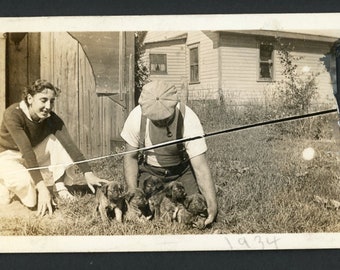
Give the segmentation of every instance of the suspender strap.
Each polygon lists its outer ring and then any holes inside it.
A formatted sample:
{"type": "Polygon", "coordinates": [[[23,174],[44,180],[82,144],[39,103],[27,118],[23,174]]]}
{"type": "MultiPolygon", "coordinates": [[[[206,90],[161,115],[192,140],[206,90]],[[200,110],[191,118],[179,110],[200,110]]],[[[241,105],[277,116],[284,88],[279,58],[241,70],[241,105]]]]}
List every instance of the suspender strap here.
{"type": "MultiPolygon", "coordinates": [[[[144,148],[145,146],[145,139],[146,125],[146,121],[147,119],[143,114],[141,118],[140,129],[140,134],[139,145],[139,149],[144,148]]],[[[144,151],[139,151],[138,158],[138,164],[142,164],[145,160],[145,155],[144,151]]]]}
{"type": "Polygon", "coordinates": [[[145,146],[145,141],[146,125],[146,121],[147,119],[143,114],[141,118],[140,129],[140,135],[139,144],[139,148],[144,148],[145,146]]]}
{"type": "MultiPolygon", "coordinates": [[[[180,101],[180,106],[178,118],[176,135],[176,139],[182,139],[183,137],[184,118],[185,116],[185,104],[181,102],[180,101]]],[[[179,153],[181,161],[185,160],[187,159],[186,152],[184,145],[184,143],[178,143],[177,146],[179,153]]]]}

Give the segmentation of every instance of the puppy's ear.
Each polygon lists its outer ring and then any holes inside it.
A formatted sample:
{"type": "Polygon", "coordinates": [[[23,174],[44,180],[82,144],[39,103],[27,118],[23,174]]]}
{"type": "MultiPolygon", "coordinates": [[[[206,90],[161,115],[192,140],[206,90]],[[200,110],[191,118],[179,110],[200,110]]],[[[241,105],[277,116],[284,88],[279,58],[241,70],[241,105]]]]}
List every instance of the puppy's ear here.
{"type": "Polygon", "coordinates": [[[183,204],[186,209],[188,209],[191,203],[193,198],[191,197],[193,196],[187,196],[184,201],[183,204]]]}
{"type": "Polygon", "coordinates": [[[164,189],[164,186],[163,181],[157,178],[155,181],[155,187],[157,191],[160,191],[164,189]]]}
{"type": "Polygon", "coordinates": [[[124,191],[124,186],[121,184],[118,185],[119,191],[121,193],[125,192],[124,191]]]}
{"type": "Polygon", "coordinates": [[[164,190],[166,197],[171,198],[172,196],[172,191],[174,186],[174,182],[171,182],[165,186],[164,189],[164,190]]]}
{"type": "Polygon", "coordinates": [[[145,190],[147,184],[147,180],[146,179],[143,183],[143,190],[145,190]]]}

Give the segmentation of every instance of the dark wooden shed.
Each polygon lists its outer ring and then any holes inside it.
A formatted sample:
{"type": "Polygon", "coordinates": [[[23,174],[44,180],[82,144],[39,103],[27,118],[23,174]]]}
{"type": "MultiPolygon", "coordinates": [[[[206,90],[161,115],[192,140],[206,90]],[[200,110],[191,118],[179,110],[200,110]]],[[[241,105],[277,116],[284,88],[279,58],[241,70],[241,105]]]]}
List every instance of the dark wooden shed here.
{"type": "Polygon", "coordinates": [[[21,93],[24,87],[39,78],[46,79],[61,89],[61,94],[57,99],[55,109],[56,113],[65,121],[71,135],[85,155],[90,158],[108,154],[115,151],[115,147],[121,143],[120,133],[127,115],[134,106],[134,32],[42,32],[40,33],[5,33],[0,40],[0,57],[5,56],[6,64],[0,66],[0,75],[5,77],[0,80],[0,84],[5,85],[5,90],[0,90],[1,100],[0,109],[1,119],[4,108],[13,103],[21,100],[21,93]]]}

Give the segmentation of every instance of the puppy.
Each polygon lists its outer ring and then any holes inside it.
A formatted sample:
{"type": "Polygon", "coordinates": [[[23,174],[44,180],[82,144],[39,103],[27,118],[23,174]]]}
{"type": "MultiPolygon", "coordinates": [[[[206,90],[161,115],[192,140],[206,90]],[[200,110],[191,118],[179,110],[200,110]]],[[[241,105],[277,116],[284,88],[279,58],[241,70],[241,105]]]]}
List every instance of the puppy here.
{"type": "Polygon", "coordinates": [[[158,178],[152,176],[150,177],[144,181],[143,186],[143,190],[147,199],[157,192],[158,192],[164,189],[164,185],[162,181],[158,178]]]}
{"type": "Polygon", "coordinates": [[[148,202],[146,198],[145,194],[143,190],[137,187],[133,193],[126,193],[125,197],[127,204],[127,211],[125,216],[127,220],[138,220],[143,221],[151,218],[148,214],[148,202]]]}
{"type": "Polygon", "coordinates": [[[196,193],[186,197],[182,205],[179,205],[176,209],[174,214],[174,218],[178,223],[187,225],[201,229],[201,230],[205,228],[205,220],[208,215],[207,210],[207,204],[205,199],[203,195],[196,193]]]}
{"type": "Polygon", "coordinates": [[[125,200],[123,194],[124,189],[122,185],[116,181],[111,182],[106,184],[97,189],[96,193],[95,202],[96,200],[95,211],[96,213],[100,213],[101,218],[103,222],[108,223],[111,218],[115,218],[118,222],[122,222],[123,214],[123,210],[124,212],[126,207],[125,200]]]}
{"type": "Polygon", "coordinates": [[[185,208],[183,204],[181,204],[176,207],[173,217],[173,220],[175,220],[179,223],[181,224],[188,225],[192,226],[194,221],[195,216],[185,208]]]}
{"type": "Polygon", "coordinates": [[[164,221],[169,223],[174,221],[174,217],[177,205],[177,203],[172,201],[170,197],[169,199],[166,195],[161,202],[160,204],[159,211],[159,218],[164,221]]]}
{"type": "Polygon", "coordinates": [[[173,181],[168,184],[165,191],[166,191],[166,196],[171,199],[172,202],[177,203],[183,203],[185,200],[187,196],[184,186],[181,182],[177,181],[173,181]]]}
{"type": "Polygon", "coordinates": [[[177,204],[185,202],[186,195],[184,187],[182,183],[178,181],[173,181],[166,185],[163,190],[152,195],[148,200],[150,209],[154,219],[159,219],[163,217],[172,219],[173,213],[175,210],[177,204]]]}
{"type": "Polygon", "coordinates": [[[177,221],[180,225],[181,224],[191,227],[197,228],[201,230],[205,229],[205,222],[206,218],[201,216],[200,215],[196,216],[189,212],[183,205],[179,205],[176,209],[174,213],[173,220],[177,221]]]}
{"type": "Polygon", "coordinates": [[[184,207],[191,213],[195,216],[201,216],[206,217],[208,216],[207,209],[207,204],[205,199],[203,195],[198,193],[194,193],[186,197],[183,203],[184,207]]]}

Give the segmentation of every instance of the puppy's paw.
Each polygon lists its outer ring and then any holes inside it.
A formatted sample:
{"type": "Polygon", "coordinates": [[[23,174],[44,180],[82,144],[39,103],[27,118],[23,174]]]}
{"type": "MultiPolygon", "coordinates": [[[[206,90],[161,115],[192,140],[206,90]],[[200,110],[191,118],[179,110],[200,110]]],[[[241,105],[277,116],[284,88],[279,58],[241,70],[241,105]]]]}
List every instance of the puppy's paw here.
{"type": "Polygon", "coordinates": [[[192,224],[193,227],[198,229],[200,230],[204,230],[206,228],[205,221],[207,219],[199,216],[192,224]]]}

